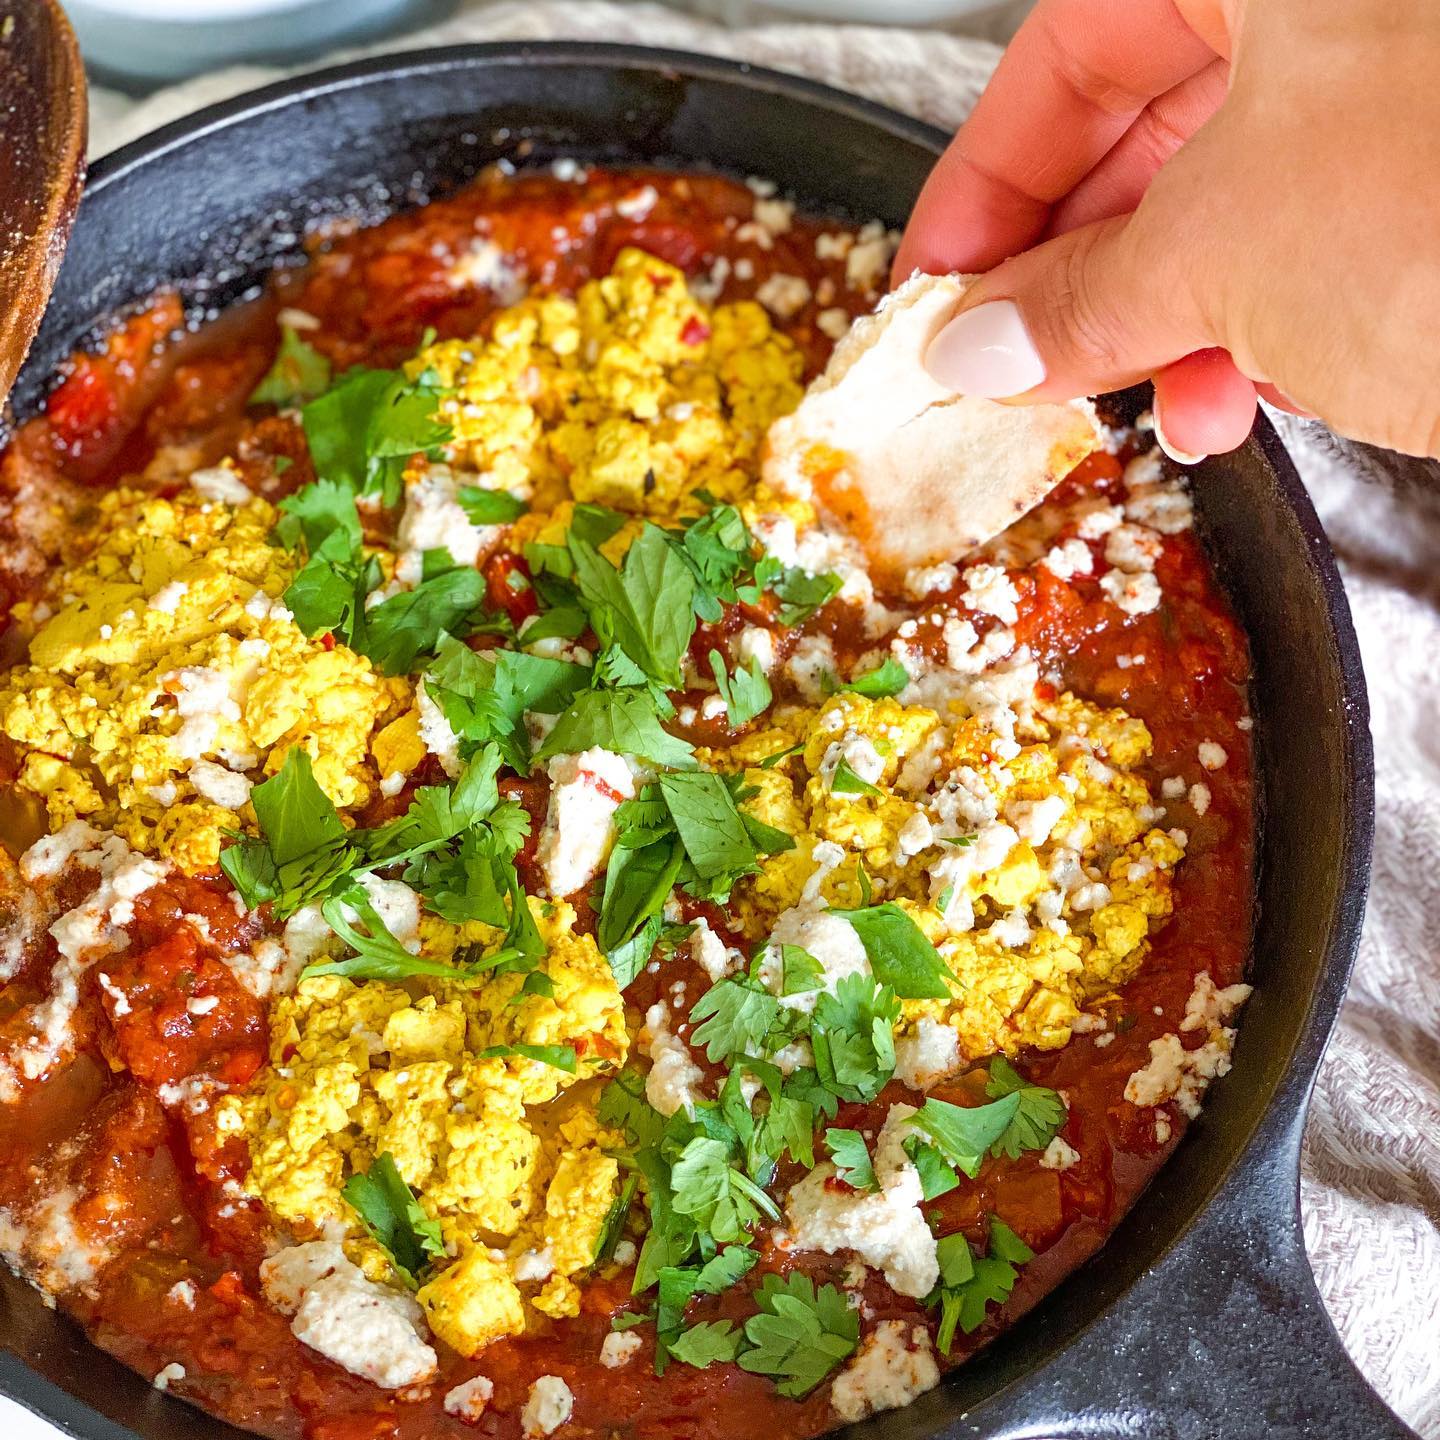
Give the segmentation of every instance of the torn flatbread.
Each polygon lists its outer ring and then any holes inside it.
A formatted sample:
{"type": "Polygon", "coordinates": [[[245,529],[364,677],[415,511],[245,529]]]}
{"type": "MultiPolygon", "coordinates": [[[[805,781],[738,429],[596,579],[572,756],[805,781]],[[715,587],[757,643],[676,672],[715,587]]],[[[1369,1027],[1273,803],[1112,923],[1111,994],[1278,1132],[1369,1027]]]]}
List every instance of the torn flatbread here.
{"type": "Polygon", "coordinates": [[[763,467],[764,478],[779,489],[811,499],[862,545],[875,572],[894,578],[913,567],[954,560],[1001,532],[1044,498],[1055,485],[1102,442],[1097,419],[1089,401],[1016,406],[955,394],[931,379],[922,362],[932,340],[954,314],[972,277],[916,275],[883,301],[875,314],[860,318],[836,346],[825,372],[812,383],[797,410],[771,426],[763,467]]]}

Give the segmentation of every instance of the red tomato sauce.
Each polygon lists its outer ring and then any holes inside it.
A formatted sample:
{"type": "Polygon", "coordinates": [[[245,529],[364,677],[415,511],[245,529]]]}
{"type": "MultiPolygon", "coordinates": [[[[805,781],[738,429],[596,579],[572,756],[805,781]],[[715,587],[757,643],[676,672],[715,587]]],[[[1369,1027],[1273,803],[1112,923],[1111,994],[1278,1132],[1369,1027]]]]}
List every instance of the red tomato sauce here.
{"type": "MultiPolygon", "coordinates": [[[[833,1424],[824,1385],[803,1402],[778,1398],[771,1380],[725,1365],[651,1373],[652,1332],[626,1367],[601,1370],[596,1358],[614,1315],[631,1307],[629,1271],[586,1283],[581,1316],[491,1346],[474,1362],[440,1346],[440,1375],[420,1392],[385,1393],[304,1347],[261,1295],[256,1270],[267,1248],[263,1212],[238,1189],[247,1165],[243,1142],[225,1141],[166,1089],[188,1076],[244,1084],[266,1059],[266,1013],[225,964],[269,923],[237,914],[224,878],[171,876],[139,899],[126,948],[84,974],[73,1057],[0,1111],[0,1208],[20,1203],[37,1183],[74,1189],[74,1224],[113,1255],[93,1291],[62,1302],[99,1344],[149,1377],[173,1361],[187,1370],[174,1391],[218,1415],[266,1435],[324,1440],[424,1440],[480,1434],[514,1440],[530,1384],[543,1373],[563,1377],[576,1397],[564,1437],[798,1440],[833,1424]],[[445,1391],[478,1372],[494,1381],[495,1396],[477,1426],[444,1413],[445,1391]],[[181,916],[204,916],[205,940],[181,916]]],[[[303,266],[277,274],[265,296],[187,334],[177,301],[166,296],[116,330],[101,353],[73,359],[42,415],[22,426],[0,459],[0,491],[42,485],[71,516],[83,516],[87,495],[174,450],[177,476],[232,454],[246,483],[272,499],[313,479],[302,433],[291,418],[245,408],[278,343],[281,307],[301,309],[322,323],[308,338],[336,367],[397,365],[432,327],[441,338],[482,333],[498,302],[488,290],[454,285],[449,270],[478,236],[516,257],[527,283],[572,291],[634,244],[698,276],[727,261],[726,300],[751,297],[771,274],[799,275],[854,313],[866,306],[844,283],[844,259],[816,259],[815,236],[848,227],[799,219],[758,256],[735,237],[754,204],[746,188],[716,177],[593,170],[583,185],[542,174],[483,178],[455,196],[363,231],[327,238],[303,266]],[[621,201],[648,184],[657,196],[643,220],[627,219],[621,201]]],[[[1222,987],[1243,978],[1250,941],[1254,827],[1247,646],[1193,531],[1169,537],[1157,573],[1165,598],[1158,611],[1130,619],[1103,602],[1097,579],[1033,569],[1020,578],[1019,639],[1079,697],[1123,708],[1149,725],[1155,750],[1141,772],[1152,788],[1193,761],[1202,740],[1223,745],[1229,763],[1206,777],[1212,799],[1203,816],[1175,800],[1166,823],[1185,827],[1190,845],[1174,879],[1174,916],[1159,929],[1103,1048],[1087,1033],[1055,1052],[1022,1054],[1016,1065],[1030,1081],[1062,1090],[1070,1107],[1062,1137],[1080,1152],[1072,1169],[1044,1170],[1036,1153],[984,1162],[979,1175],[929,1205],[941,1234],[959,1228],[980,1245],[995,1213],[1037,1252],[1010,1298],[971,1335],[958,1334],[950,1363],[962,1363],[1100,1245],[1183,1134],[1186,1119],[1168,1105],[1169,1139],[1158,1139],[1155,1115],[1122,1099],[1127,1077],[1147,1062],[1149,1042],[1174,1030],[1201,970],[1222,987]]],[[[771,624],[781,656],[805,633],[828,634],[843,669],[883,640],[863,636],[856,607],[833,603],[795,632],[775,626],[765,606],[736,606],[694,634],[695,660],[745,625],[771,624]]],[[[491,601],[520,622],[536,608],[521,557],[500,553],[484,566],[491,601]]],[[[45,989],[47,958],[37,951],[0,992],[0,1041],[45,989]]],[[[0,625],[38,577],[14,526],[0,545],[0,625]]],[[[626,996],[637,1014],[685,979],[697,995],[706,977],[682,949],[656,979],[643,971],[626,996]]],[[[760,1230],[758,1271],[796,1269],[839,1282],[847,1258],[784,1253],[760,1230]]],[[[548,791],[541,776],[501,783],[532,815],[531,838],[517,860],[528,889],[535,887],[534,846],[548,791]]],[[[1120,463],[1103,453],[1080,466],[1052,502],[1105,493],[1118,483],[1120,463]]],[[[817,327],[818,300],[781,325],[818,371],[832,343],[817,327]]],[[[44,827],[0,788],[0,842],[18,854],[44,827]]],[[[925,1315],[870,1271],[863,1298],[876,1318],[925,1315]]],[[[870,1106],[842,1106],[837,1126],[876,1125],[890,1103],[919,1098],[896,1081],[870,1106]]],[[[691,1320],[751,1314],[744,1285],[695,1306],[691,1320]]],[[[432,763],[364,818],[370,824],[402,811],[415,785],[440,779],[432,763]]],[[[978,1071],[932,1092],[955,1101],[983,1099],[978,1071]]],[[[683,732],[698,744],[725,744],[725,721],[698,719],[683,732]]],[[[740,943],[720,906],[686,903],[728,941],[740,943]]],[[[0,786],[14,775],[13,756],[0,742],[0,786]]]]}

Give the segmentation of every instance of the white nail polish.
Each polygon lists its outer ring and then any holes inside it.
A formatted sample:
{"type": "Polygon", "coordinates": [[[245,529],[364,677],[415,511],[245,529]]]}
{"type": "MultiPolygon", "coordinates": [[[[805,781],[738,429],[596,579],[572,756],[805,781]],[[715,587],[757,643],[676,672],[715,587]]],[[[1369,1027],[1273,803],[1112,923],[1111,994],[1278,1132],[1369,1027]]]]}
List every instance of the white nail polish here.
{"type": "Polygon", "coordinates": [[[1208,458],[1207,454],[1186,452],[1175,447],[1166,437],[1162,427],[1160,398],[1156,394],[1152,406],[1153,431],[1156,441],[1164,454],[1178,464],[1185,465],[1195,465],[1208,458]]]}
{"type": "Polygon", "coordinates": [[[1029,334],[1017,305],[1009,299],[984,303],[959,315],[942,329],[929,346],[925,359],[926,369],[936,382],[958,393],[981,398],[1000,399],[1020,395],[1044,382],[1047,369],[1029,334]]]}

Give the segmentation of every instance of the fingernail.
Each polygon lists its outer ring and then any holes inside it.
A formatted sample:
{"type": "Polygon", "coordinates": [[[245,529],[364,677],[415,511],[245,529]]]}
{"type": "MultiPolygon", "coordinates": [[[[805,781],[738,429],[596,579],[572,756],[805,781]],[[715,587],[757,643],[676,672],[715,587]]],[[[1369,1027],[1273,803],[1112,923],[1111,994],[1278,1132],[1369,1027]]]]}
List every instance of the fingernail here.
{"type": "Polygon", "coordinates": [[[1163,430],[1160,398],[1157,393],[1152,404],[1152,416],[1155,439],[1163,452],[1176,463],[1184,465],[1196,464],[1209,457],[1205,454],[1185,452],[1172,444],[1167,438],[1163,430]]]}
{"type": "Polygon", "coordinates": [[[1017,305],[1008,299],[984,303],[959,315],[942,329],[931,343],[925,357],[925,368],[936,382],[956,392],[980,398],[1001,399],[1019,395],[1044,382],[1046,367],[1029,334],[1017,305]]]}

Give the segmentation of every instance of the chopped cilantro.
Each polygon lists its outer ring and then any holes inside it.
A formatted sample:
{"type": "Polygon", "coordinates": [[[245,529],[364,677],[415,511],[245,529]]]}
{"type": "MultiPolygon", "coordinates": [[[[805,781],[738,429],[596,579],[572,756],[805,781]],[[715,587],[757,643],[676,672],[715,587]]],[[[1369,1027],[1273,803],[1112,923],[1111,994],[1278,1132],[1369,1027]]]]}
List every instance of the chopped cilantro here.
{"type": "Polygon", "coordinates": [[[859,1191],[873,1191],[879,1188],[870,1153],[860,1132],[854,1129],[830,1128],[825,1131],[825,1142],[831,1154],[838,1178],[859,1191]]]}
{"type": "Polygon", "coordinates": [[[289,407],[322,394],[330,385],[332,371],[329,359],[304,340],[292,326],[282,324],[280,342],[274,361],[247,401],[249,405],[272,404],[278,407],[289,407]]]}
{"type": "Polygon", "coordinates": [[[438,1221],[427,1215],[399,1173],[392,1155],[386,1152],[376,1157],[367,1171],[352,1173],[342,1189],[342,1196],[357,1214],[365,1228],[388,1255],[397,1274],[411,1289],[416,1288],[431,1259],[443,1257],[446,1252],[438,1221]]]}
{"type": "Polygon", "coordinates": [[[1033,1251],[996,1216],[989,1217],[989,1253],[983,1257],[975,1256],[963,1235],[946,1236],[938,1242],[937,1251],[941,1270],[940,1283],[927,1300],[932,1305],[939,1303],[941,1314],[936,1343],[942,1354],[949,1354],[957,1326],[969,1335],[984,1322],[989,1304],[1007,1301],[1018,1279],[1018,1267],[1034,1258],[1033,1251]]]}
{"type": "Polygon", "coordinates": [[[744,1370],[776,1377],[779,1394],[801,1399],[855,1351],[859,1334],[859,1319],[839,1289],[827,1283],[817,1291],[811,1278],[795,1272],[786,1278],[773,1274],[766,1275],[754,1294],[762,1312],[745,1321],[745,1336],[751,1347],[737,1358],[744,1370]]]}
{"type": "Polygon", "coordinates": [[[665,731],[657,719],[654,704],[644,691],[596,689],[578,692],[535,756],[540,760],[556,754],[576,754],[594,746],[664,765],[680,767],[694,765],[693,748],[688,742],[665,731]]]}
{"type": "Polygon", "coordinates": [[[893,1074],[895,1066],[893,1028],[900,1015],[899,1001],[893,991],[868,974],[851,974],[840,979],[834,993],[821,992],[812,1019],[811,1040],[821,1084],[840,1098],[853,1101],[867,1101],[874,1098],[893,1074]]]}
{"type": "Polygon", "coordinates": [[[690,1012],[694,1041],[705,1047],[707,1057],[715,1063],[759,1050],[765,1037],[780,1015],[780,1001],[757,983],[746,980],[724,979],[714,985],[702,995],[690,1012]]]}
{"type": "Polygon", "coordinates": [[[491,1046],[476,1052],[480,1058],[498,1058],[519,1057],[548,1065],[574,1075],[577,1067],[577,1057],[573,1046],[547,1045],[517,1044],[491,1046]]]}
{"type": "Polygon", "coordinates": [[[824,694],[829,695],[844,692],[853,692],[872,698],[882,698],[897,695],[910,683],[910,676],[904,665],[894,656],[888,656],[879,666],[845,683],[828,674],[822,676],[821,687],[824,694]]]}
{"type": "Polygon", "coordinates": [[[727,716],[731,728],[738,729],[763,712],[771,704],[773,696],[769,683],[757,660],[752,658],[747,668],[736,668],[733,677],[727,675],[724,659],[718,650],[711,649],[707,657],[720,694],[726,704],[727,716]]]}
{"type": "Polygon", "coordinates": [[[989,1062],[987,1094],[995,1100],[1014,1094],[1020,1097],[1018,1107],[1010,1124],[994,1143],[990,1153],[1014,1159],[1023,1151],[1045,1149],[1065,1122],[1067,1111],[1064,1101],[1056,1091],[1027,1083],[1001,1055],[989,1062]]]}
{"type": "Polygon", "coordinates": [[[843,756],[838,761],[832,774],[830,784],[831,791],[835,794],[856,794],[879,798],[883,793],[876,785],[863,779],[843,756]]]}
{"type": "Polygon", "coordinates": [[[744,1340],[744,1334],[729,1319],[698,1323],[685,1329],[667,1342],[667,1349],[673,1358],[696,1368],[703,1368],[717,1361],[726,1362],[735,1361],[744,1340]]]}
{"type": "Polygon", "coordinates": [[[501,525],[511,523],[525,513],[527,508],[526,502],[506,490],[488,489],[477,486],[462,486],[457,490],[456,499],[469,521],[476,526],[501,525]]]}
{"type": "Polygon", "coordinates": [[[976,1176],[986,1152],[1006,1133],[1020,1106],[1020,1095],[1013,1093],[988,1104],[974,1107],[963,1107],[933,1098],[927,1099],[909,1122],[933,1141],[946,1161],[971,1178],[976,1176]]]}
{"type": "Polygon", "coordinates": [[[719,1243],[745,1240],[749,1229],[762,1215],[772,1221],[780,1219],[780,1212],[769,1195],[730,1163],[730,1148],[721,1140],[701,1135],[689,1141],[671,1169],[671,1204],[676,1212],[687,1217],[719,1243]]]}
{"type": "Polygon", "coordinates": [[[935,948],[909,914],[891,901],[877,906],[836,912],[844,917],[856,931],[875,975],[902,999],[950,999],[951,992],[946,983],[947,968],[935,948]]]}

